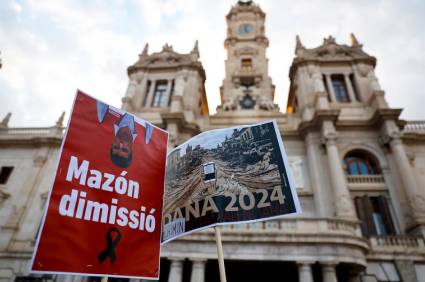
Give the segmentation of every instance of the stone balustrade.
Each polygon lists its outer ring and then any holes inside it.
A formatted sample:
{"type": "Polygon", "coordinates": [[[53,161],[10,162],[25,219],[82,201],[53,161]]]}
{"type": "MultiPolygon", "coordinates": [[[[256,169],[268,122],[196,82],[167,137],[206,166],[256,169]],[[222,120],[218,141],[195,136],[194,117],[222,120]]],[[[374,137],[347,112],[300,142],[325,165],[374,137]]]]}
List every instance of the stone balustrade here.
{"type": "Polygon", "coordinates": [[[405,250],[408,248],[417,249],[415,248],[421,249],[425,254],[425,242],[424,238],[420,237],[411,236],[393,235],[394,236],[375,237],[371,237],[370,240],[372,249],[376,249],[383,248],[393,251],[396,249],[405,250]]]}
{"type": "MultiPolygon", "coordinates": [[[[224,225],[221,228],[223,235],[230,234],[269,234],[273,235],[277,233],[280,234],[304,234],[327,235],[325,234],[334,235],[345,235],[361,237],[361,231],[359,227],[359,222],[351,220],[335,219],[313,218],[286,218],[284,219],[263,221],[259,222],[238,224],[224,225]]],[[[215,231],[211,228],[200,232],[207,233],[212,233],[215,231]]]]}
{"type": "Polygon", "coordinates": [[[48,138],[61,139],[65,128],[63,127],[51,126],[53,127],[20,127],[12,128],[7,127],[3,128],[0,128],[0,139],[5,141],[10,140],[21,140],[23,141],[35,138],[48,138]]]}
{"type": "Polygon", "coordinates": [[[58,131],[62,133],[64,129],[65,128],[59,127],[18,127],[16,128],[0,128],[0,135],[47,135],[54,134],[58,133],[58,131]]]}
{"type": "Polygon", "coordinates": [[[425,134],[425,121],[423,120],[421,121],[407,121],[403,131],[406,132],[424,132],[425,134]]]}
{"type": "Polygon", "coordinates": [[[382,259],[391,260],[402,259],[406,259],[406,256],[411,259],[415,259],[422,260],[425,258],[425,240],[423,237],[403,235],[394,235],[390,236],[386,236],[382,237],[378,236],[371,237],[369,241],[370,243],[370,250],[367,256],[370,259],[382,259]]]}
{"type": "Polygon", "coordinates": [[[385,183],[384,176],[380,174],[376,175],[347,175],[347,180],[348,184],[383,184],[385,183]]]}

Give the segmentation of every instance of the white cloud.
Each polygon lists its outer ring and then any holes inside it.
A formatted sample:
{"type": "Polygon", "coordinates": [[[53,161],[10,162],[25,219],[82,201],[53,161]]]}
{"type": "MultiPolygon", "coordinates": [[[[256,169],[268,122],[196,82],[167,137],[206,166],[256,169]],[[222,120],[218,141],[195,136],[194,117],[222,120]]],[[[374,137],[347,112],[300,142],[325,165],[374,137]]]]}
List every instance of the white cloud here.
{"type": "MultiPolygon", "coordinates": [[[[119,107],[127,86],[126,68],[137,60],[137,56],[147,41],[150,45],[150,52],[157,52],[167,42],[173,45],[177,52],[188,53],[198,38],[201,57],[207,76],[206,86],[210,107],[213,112],[219,102],[219,87],[224,76],[224,62],[226,55],[223,44],[226,35],[225,16],[234,2],[225,1],[173,0],[110,1],[106,2],[64,1],[47,0],[41,1],[0,2],[0,47],[3,66],[0,72],[0,118],[9,111],[13,111],[12,125],[28,126],[37,125],[52,125],[63,109],[69,111],[76,87],[119,107]]],[[[348,43],[349,32],[354,32],[364,45],[364,50],[378,59],[377,74],[391,106],[406,108],[403,117],[413,119],[425,119],[421,104],[425,104],[425,96],[421,90],[425,71],[425,59],[421,54],[425,48],[425,35],[420,28],[425,25],[425,4],[420,1],[398,2],[394,0],[384,1],[296,1],[258,0],[260,5],[266,13],[266,33],[270,40],[268,52],[270,74],[276,87],[276,101],[284,111],[289,87],[288,73],[293,56],[296,34],[300,35],[304,45],[311,48],[320,45],[324,37],[334,35],[339,43],[348,43]]]]}
{"type": "Polygon", "coordinates": [[[18,3],[16,1],[12,1],[11,3],[10,1],[10,6],[12,9],[13,10],[18,14],[21,13],[22,10],[22,6],[18,3]]]}

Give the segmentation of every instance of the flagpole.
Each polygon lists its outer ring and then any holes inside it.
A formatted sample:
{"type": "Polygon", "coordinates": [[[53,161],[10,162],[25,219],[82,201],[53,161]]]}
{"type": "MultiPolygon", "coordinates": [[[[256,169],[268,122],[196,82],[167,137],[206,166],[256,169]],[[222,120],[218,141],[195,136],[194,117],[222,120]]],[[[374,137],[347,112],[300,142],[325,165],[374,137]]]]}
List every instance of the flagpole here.
{"type": "Polygon", "coordinates": [[[220,277],[220,281],[222,282],[226,282],[226,278],[225,269],[223,252],[221,236],[220,228],[221,227],[218,226],[214,227],[217,248],[218,258],[220,277]]]}
{"type": "Polygon", "coordinates": [[[101,282],[108,282],[108,278],[109,277],[106,276],[102,277],[101,282]]]}

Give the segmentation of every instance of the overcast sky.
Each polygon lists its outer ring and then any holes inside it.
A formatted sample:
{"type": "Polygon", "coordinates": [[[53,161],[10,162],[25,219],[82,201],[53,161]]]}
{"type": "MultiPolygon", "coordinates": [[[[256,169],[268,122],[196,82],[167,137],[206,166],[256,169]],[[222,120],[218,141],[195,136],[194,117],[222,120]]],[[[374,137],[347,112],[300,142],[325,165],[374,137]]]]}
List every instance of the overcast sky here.
{"type": "MultiPolygon", "coordinates": [[[[207,75],[206,88],[211,113],[215,112],[219,99],[219,87],[224,76],[224,62],[226,55],[223,45],[226,33],[225,16],[235,1],[213,0],[128,0],[95,1],[27,0],[0,1],[0,56],[3,66],[0,70],[0,120],[9,112],[13,112],[10,126],[49,126],[54,124],[62,111],[69,113],[74,95],[77,88],[117,107],[121,107],[121,99],[127,88],[128,79],[126,71],[127,67],[135,62],[145,43],[149,43],[150,53],[160,51],[165,42],[171,44],[177,52],[188,53],[193,47],[195,40],[199,40],[201,59],[207,75]]],[[[425,119],[425,93],[423,84],[425,79],[425,31],[425,1],[419,0],[396,1],[392,0],[377,1],[363,0],[350,1],[340,0],[307,1],[257,0],[266,15],[266,33],[270,41],[268,52],[270,74],[276,87],[275,102],[285,109],[289,86],[288,71],[294,55],[295,35],[299,34],[304,45],[309,48],[318,47],[328,35],[333,35],[339,43],[349,44],[349,33],[354,32],[366,52],[378,58],[376,73],[391,107],[405,108],[402,117],[406,119],[425,119]]]]}

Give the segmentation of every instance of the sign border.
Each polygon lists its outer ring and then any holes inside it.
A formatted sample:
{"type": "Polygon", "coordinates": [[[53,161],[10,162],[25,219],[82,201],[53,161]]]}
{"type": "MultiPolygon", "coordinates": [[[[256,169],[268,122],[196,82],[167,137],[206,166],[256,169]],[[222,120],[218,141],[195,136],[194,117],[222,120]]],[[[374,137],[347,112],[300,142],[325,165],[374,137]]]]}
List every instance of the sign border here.
{"type": "MultiPolygon", "coordinates": [[[[47,271],[33,270],[32,267],[34,263],[35,257],[38,250],[39,242],[44,228],[45,220],[47,215],[48,209],[50,202],[51,194],[53,190],[54,184],[59,166],[65,141],[67,137],[69,126],[71,122],[74,109],[78,94],[82,94],[87,96],[97,101],[104,102],[84,92],[77,88],[77,89],[72,105],[67,125],[63,136],[58,158],[56,162],[54,179],[49,191],[47,200],[43,210],[43,215],[40,227],[34,247],[32,255],[29,266],[29,273],[40,274],[53,274],[68,275],[98,277],[105,277],[138,279],[155,280],[159,280],[160,276],[160,271],[161,249],[162,245],[160,236],[159,252],[158,269],[158,277],[131,276],[120,275],[106,274],[97,274],[89,273],[71,272],[47,271]]],[[[130,113],[135,119],[135,121],[140,123],[144,122],[148,122],[138,117],[131,113],[130,113]]],[[[168,147],[169,134],[168,132],[152,124],[151,125],[167,134],[167,141],[166,143],[168,147]]],[[[165,194],[165,177],[167,161],[166,160],[164,168],[164,178],[163,189],[165,194]]],[[[123,110],[116,108],[112,106],[107,103],[104,103],[111,107],[115,110],[119,112],[128,112],[123,110]]],[[[163,219],[161,214],[160,233],[162,237],[162,223],[163,219]]],[[[163,207],[164,205],[164,196],[163,198],[163,207]]]]}
{"type": "MultiPolygon", "coordinates": [[[[302,210],[296,190],[295,183],[292,172],[290,169],[285,148],[282,139],[276,120],[272,119],[248,125],[243,125],[205,131],[193,137],[187,141],[181,144],[172,150],[167,154],[167,159],[170,154],[174,151],[178,149],[183,145],[190,142],[192,138],[211,132],[218,131],[225,129],[236,129],[256,126],[268,123],[272,123],[278,142],[285,169],[287,175],[292,196],[294,203],[295,208],[295,212],[284,214],[272,216],[264,218],[247,220],[240,221],[224,222],[217,222],[182,233],[165,241],[161,242],[161,246],[162,245],[179,238],[196,232],[204,230],[211,227],[229,225],[234,224],[251,223],[264,221],[273,219],[282,218],[288,217],[301,214],[302,210]]],[[[164,195],[164,201],[165,199],[165,193],[164,195]]],[[[162,233],[161,236],[162,239],[162,233]]]]}

